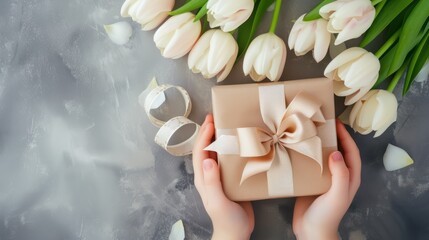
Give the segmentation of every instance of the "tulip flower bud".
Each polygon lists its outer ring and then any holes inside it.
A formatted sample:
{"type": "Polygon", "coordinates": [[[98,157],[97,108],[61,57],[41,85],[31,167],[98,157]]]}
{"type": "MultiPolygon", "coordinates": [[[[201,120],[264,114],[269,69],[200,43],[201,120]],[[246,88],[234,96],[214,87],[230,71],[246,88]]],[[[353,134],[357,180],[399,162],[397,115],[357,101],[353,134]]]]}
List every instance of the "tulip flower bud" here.
{"type": "Polygon", "coordinates": [[[322,7],[319,11],[320,15],[325,19],[328,20],[328,31],[332,33],[339,33],[335,41],[335,45],[339,44],[350,39],[358,38],[370,27],[375,18],[375,9],[372,4],[370,0],[337,0],[322,7]]]}
{"type": "Polygon", "coordinates": [[[140,23],[144,31],[152,30],[158,26],[167,18],[168,14],[174,6],[175,0],[126,0],[121,8],[121,17],[132,17],[133,21],[140,23]]]}
{"type": "Polygon", "coordinates": [[[238,54],[238,45],[234,38],[230,33],[226,33],[221,30],[209,30],[203,34],[189,53],[188,66],[194,73],[201,73],[206,78],[211,78],[216,76],[218,82],[223,81],[229,74],[233,66],[238,54]]]}
{"type": "Polygon", "coordinates": [[[156,45],[160,50],[162,55],[166,58],[176,59],[181,57],[187,54],[191,49],[197,40],[201,32],[201,25],[200,21],[194,22],[195,15],[189,12],[183,14],[177,15],[170,18],[155,32],[154,37],[154,41],[156,45]]]}
{"type": "Polygon", "coordinates": [[[244,57],[243,68],[244,73],[246,76],[250,74],[251,78],[255,81],[261,81],[267,77],[272,81],[276,81],[280,79],[283,71],[286,59],[286,46],[283,40],[274,34],[272,33],[267,33],[260,35],[253,40],[249,46],[244,57]]]}
{"type": "Polygon", "coordinates": [[[298,18],[294,24],[289,35],[288,43],[290,50],[294,49],[294,51],[297,56],[305,55],[309,51],[313,50],[313,56],[316,62],[320,62],[326,55],[330,44],[331,34],[327,30],[327,21],[323,19],[316,20],[307,22],[303,20],[305,14],[298,18]]]}
{"type": "Polygon", "coordinates": [[[351,127],[356,131],[362,134],[366,135],[373,131],[376,131],[374,137],[380,136],[390,125],[396,121],[397,117],[397,109],[398,105],[396,97],[390,92],[383,90],[371,90],[357,102],[353,107],[350,113],[349,118],[349,122],[351,127]]]}
{"type": "Polygon", "coordinates": [[[328,65],[325,70],[324,75],[329,78],[334,80],[334,93],[338,96],[346,97],[345,101],[345,105],[350,105],[356,102],[372,88],[378,78],[380,67],[380,62],[376,56],[362,48],[354,47],[344,51],[334,58],[328,65]]]}
{"type": "Polygon", "coordinates": [[[207,18],[209,22],[211,28],[220,27],[223,31],[228,32],[232,31],[236,29],[248,19],[252,13],[254,6],[254,0],[208,0],[207,5],[208,12],[207,13],[207,18]]]}

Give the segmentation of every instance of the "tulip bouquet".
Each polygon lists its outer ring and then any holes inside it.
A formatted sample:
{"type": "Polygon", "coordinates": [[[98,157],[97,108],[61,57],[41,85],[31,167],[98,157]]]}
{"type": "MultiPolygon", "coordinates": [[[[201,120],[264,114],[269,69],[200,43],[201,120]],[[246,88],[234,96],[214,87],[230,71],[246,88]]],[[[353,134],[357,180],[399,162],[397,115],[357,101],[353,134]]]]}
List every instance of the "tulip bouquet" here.
{"type": "Polygon", "coordinates": [[[345,105],[349,106],[343,115],[343,120],[359,133],[366,134],[375,131],[374,138],[380,135],[396,120],[398,102],[392,92],[404,73],[408,69],[405,79],[403,95],[407,93],[412,82],[427,61],[429,54],[429,1],[425,0],[330,0],[323,0],[311,11],[307,14],[303,14],[295,23],[289,36],[288,46],[294,50],[296,55],[303,55],[312,50],[314,59],[318,62],[324,58],[330,45],[331,37],[335,38],[334,44],[338,45],[350,39],[357,38],[364,34],[359,47],[354,47],[347,49],[334,58],[327,66],[324,73],[326,77],[334,80],[334,91],[337,96],[345,97],[345,105]],[[379,35],[383,35],[388,39],[375,54],[363,49],[379,35]],[[373,88],[379,87],[390,75],[394,75],[386,90],[373,88]],[[336,38],[331,35],[336,33],[336,38]]]}
{"type": "MultiPolygon", "coordinates": [[[[357,131],[365,135],[376,130],[375,136],[382,134],[396,119],[397,101],[392,92],[402,75],[406,72],[403,94],[407,92],[413,80],[426,62],[429,55],[429,0],[322,0],[316,7],[296,20],[288,38],[288,46],[298,57],[312,51],[315,62],[320,62],[326,55],[331,44],[339,45],[351,39],[359,38],[364,34],[359,47],[352,47],[337,55],[327,66],[324,73],[326,77],[334,80],[334,91],[337,96],[345,97],[345,105],[349,106],[347,110],[347,122],[357,131]],[[375,54],[363,49],[380,35],[387,40],[375,54]],[[385,86],[384,81],[393,76],[386,90],[372,88],[385,86]]],[[[275,82],[281,77],[286,61],[286,45],[282,38],[276,35],[276,29],[281,9],[282,0],[189,0],[174,10],[175,0],[125,0],[120,12],[123,17],[130,17],[141,25],[143,30],[152,30],[159,26],[154,35],[154,41],[162,56],[173,59],[180,58],[188,54],[188,68],[195,73],[201,73],[204,78],[216,78],[218,82],[223,81],[228,75],[239,58],[243,57],[243,72],[255,81],[261,81],[266,78],[275,82]],[[270,27],[267,32],[255,37],[256,32],[265,13],[272,5],[274,10],[270,27]]]]}

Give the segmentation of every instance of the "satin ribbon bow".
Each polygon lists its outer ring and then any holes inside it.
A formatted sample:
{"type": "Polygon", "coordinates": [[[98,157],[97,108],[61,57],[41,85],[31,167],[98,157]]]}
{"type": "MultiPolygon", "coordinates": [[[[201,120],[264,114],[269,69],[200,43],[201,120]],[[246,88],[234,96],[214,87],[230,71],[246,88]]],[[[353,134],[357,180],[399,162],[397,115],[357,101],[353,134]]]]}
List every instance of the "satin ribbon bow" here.
{"type": "Polygon", "coordinates": [[[257,174],[266,172],[268,185],[268,194],[271,196],[277,196],[294,195],[293,174],[290,157],[288,151],[293,150],[308,157],[318,163],[322,173],[323,169],[322,145],[321,140],[317,135],[317,130],[315,122],[325,123],[325,119],[320,109],[321,103],[315,100],[309,95],[302,92],[297,94],[286,109],[284,86],[279,84],[277,85],[259,86],[259,98],[261,115],[266,128],[249,127],[243,128],[236,128],[236,135],[220,135],[214,143],[205,149],[215,151],[219,154],[237,154],[246,159],[246,163],[241,178],[241,184],[247,179],[257,174]]]}

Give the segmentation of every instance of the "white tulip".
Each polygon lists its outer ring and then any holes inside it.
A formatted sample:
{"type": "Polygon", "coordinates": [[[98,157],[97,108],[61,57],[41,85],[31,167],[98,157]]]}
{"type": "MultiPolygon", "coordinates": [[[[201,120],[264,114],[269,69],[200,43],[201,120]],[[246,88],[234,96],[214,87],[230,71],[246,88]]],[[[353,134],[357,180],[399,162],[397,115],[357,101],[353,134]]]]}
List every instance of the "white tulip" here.
{"type": "Polygon", "coordinates": [[[160,49],[161,53],[165,58],[169,58],[176,59],[181,57],[187,54],[198,39],[201,32],[201,25],[200,21],[194,22],[195,15],[189,12],[183,14],[177,15],[170,18],[155,32],[154,37],[154,41],[158,49],[160,49]]]}
{"type": "Polygon", "coordinates": [[[237,28],[249,18],[252,13],[254,6],[254,0],[208,0],[207,5],[208,12],[207,13],[207,18],[209,22],[211,28],[220,27],[223,31],[228,32],[235,30],[237,28]]]}
{"type": "Polygon", "coordinates": [[[345,105],[350,105],[356,102],[372,88],[378,78],[380,67],[380,62],[376,56],[362,48],[354,47],[346,50],[341,53],[330,62],[324,71],[324,75],[329,78],[334,80],[334,92],[337,96],[346,97],[345,101],[345,105]]]}
{"type": "Polygon", "coordinates": [[[327,21],[323,19],[320,19],[312,21],[303,21],[305,14],[297,19],[293,26],[289,35],[288,42],[289,49],[294,50],[296,56],[306,55],[305,54],[313,49],[313,56],[316,62],[320,62],[326,55],[330,44],[331,38],[331,33],[327,31],[327,21]]]}
{"type": "Polygon", "coordinates": [[[229,74],[234,64],[238,54],[238,45],[234,38],[230,33],[226,33],[218,29],[219,30],[210,30],[204,33],[197,42],[189,54],[188,61],[188,67],[195,73],[201,73],[206,78],[217,77],[217,82],[223,81],[229,74]]]}
{"type": "Polygon", "coordinates": [[[351,111],[349,117],[349,123],[352,128],[356,131],[362,134],[366,135],[373,131],[376,131],[374,137],[380,136],[390,125],[396,121],[397,117],[397,109],[398,105],[396,97],[390,92],[383,90],[371,90],[357,102],[356,102],[351,111]]]}
{"type": "Polygon", "coordinates": [[[243,63],[243,71],[246,76],[250,74],[251,78],[255,81],[261,81],[267,77],[272,81],[277,81],[281,76],[285,65],[286,57],[286,46],[283,40],[274,34],[272,33],[267,33],[260,35],[253,40],[249,46],[246,52],[243,63]]]}
{"type": "Polygon", "coordinates": [[[144,31],[152,30],[158,26],[167,18],[169,13],[174,6],[176,0],[126,0],[121,8],[121,17],[132,17],[133,21],[140,23],[144,31]]]}
{"type": "Polygon", "coordinates": [[[131,25],[127,22],[123,21],[108,25],[104,25],[104,28],[106,32],[113,43],[120,45],[126,44],[129,40],[132,34],[132,30],[131,25]]]}
{"type": "Polygon", "coordinates": [[[360,37],[371,25],[374,20],[375,16],[375,9],[372,4],[370,0],[337,0],[322,7],[319,11],[320,14],[324,19],[329,20],[328,25],[328,31],[332,33],[339,33],[334,44],[337,45],[347,40],[360,37]]]}

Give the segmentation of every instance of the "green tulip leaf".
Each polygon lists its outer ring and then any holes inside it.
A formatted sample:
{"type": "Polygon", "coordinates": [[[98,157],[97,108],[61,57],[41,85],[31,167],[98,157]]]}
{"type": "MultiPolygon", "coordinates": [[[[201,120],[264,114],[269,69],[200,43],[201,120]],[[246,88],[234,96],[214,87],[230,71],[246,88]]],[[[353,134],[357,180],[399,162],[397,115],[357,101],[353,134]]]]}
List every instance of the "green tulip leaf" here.
{"type": "Polygon", "coordinates": [[[429,58],[429,31],[428,31],[425,36],[424,38],[417,47],[414,54],[411,59],[411,60],[406,76],[404,84],[403,93],[405,96],[409,89],[415,78],[429,58]]]}
{"type": "Polygon", "coordinates": [[[240,59],[247,49],[250,44],[257,29],[261,22],[262,18],[267,10],[269,6],[273,4],[275,0],[256,0],[255,5],[255,9],[249,19],[238,28],[237,37],[237,41],[239,48],[238,56],[237,60],[240,59]]]}
{"type": "Polygon", "coordinates": [[[377,37],[395,18],[412,2],[412,0],[386,1],[386,3],[383,7],[381,12],[377,16],[371,26],[368,30],[360,44],[361,47],[365,47],[377,37]]]}
{"type": "MultiPolygon", "coordinates": [[[[383,81],[399,69],[402,65],[402,64],[393,71],[392,70],[391,66],[398,48],[398,44],[395,44],[394,47],[390,48],[387,52],[387,53],[383,55],[380,60],[380,65],[381,65],[379,74],[379,78],[374,86],[376,87],[380,85],[383,81]]],[[[410,45],[410,49],[412,49],[417,45],[418,45],[423,38],[425,36],[429,29],[429,22],[427,22],[425,27],[423,31],[418,34],[417,36],[410,45]]]]}
{"type": "Polygon", "coordinates": [[[372,2],[375,7],[376,12],[375,16],[377,17],[378,15],[384,7],[387,2],[387,0],[384,1],[380,0],[382,1],[378,1],[375,5],[374,3],[375,1],[372,2]],[[376,5],[377,4],[379,5],[376,5]]]}
{"type": "Polygon", "coordinates": [[[182,6],[181,7],[170,12],[169,15],[173,16],[181,14],[192,11],[198,9],[199,9],[204,6],[207,2],[209,0],[192,0],[186,3],[182,6]]]}
{"type": "Polygon", "coordinates": [[[404,61],[409,52],[418,44],[425,34],[427,30],[428,25],[429,11],[429,0],[420,0],[413,9],[404,24],[398,41],[398,45],[393,58],[389,71],[390,74],[398,70],[404,61]],[[423,28],[423,36],[421,36],[419,41],[417,42],[414,41],[420,37],[422,28],[423,28]],[[426,27],[423,26],[426,22],[426,27]]]}
{"type": "Polygon", "coordinates": [[[208,11],[207,7],[207,3],[203,5],[196,15],[194,21],[195,22],[199,20],[204,16],[206,15],[208,11]]]}
{"type": "Polygon", "coordinates": [[[322,17],[320,15],[319,13],[319,10],[324,6],[330,3],[336,1],[334,0],[322,0],[319,4],[314,7],[311,11],[304,16],[303,20],[306,21],[311,21],[316,20],[322,17]]]}
{"type": "MultiPolygon", "coordinates": [[[[398,67],[395,71],[391,71],[391,68],[393,60],[398,48],[398,44],[394,44],[396,45],[394,46],[388,50],[386,54],[382,55],[384,56],[380,58],[380,70],[377,82],[375,83],[374,87],[376,87],[382,83],[387,78],[399,69],[402,65],[398,67]]],[[[429,21],[426,25],[425,29],[418,35],[410,45],[410,49],[413,49],[416,45],[420,43],[420,42],[428,31],[429,29],[429,21]]]]}

